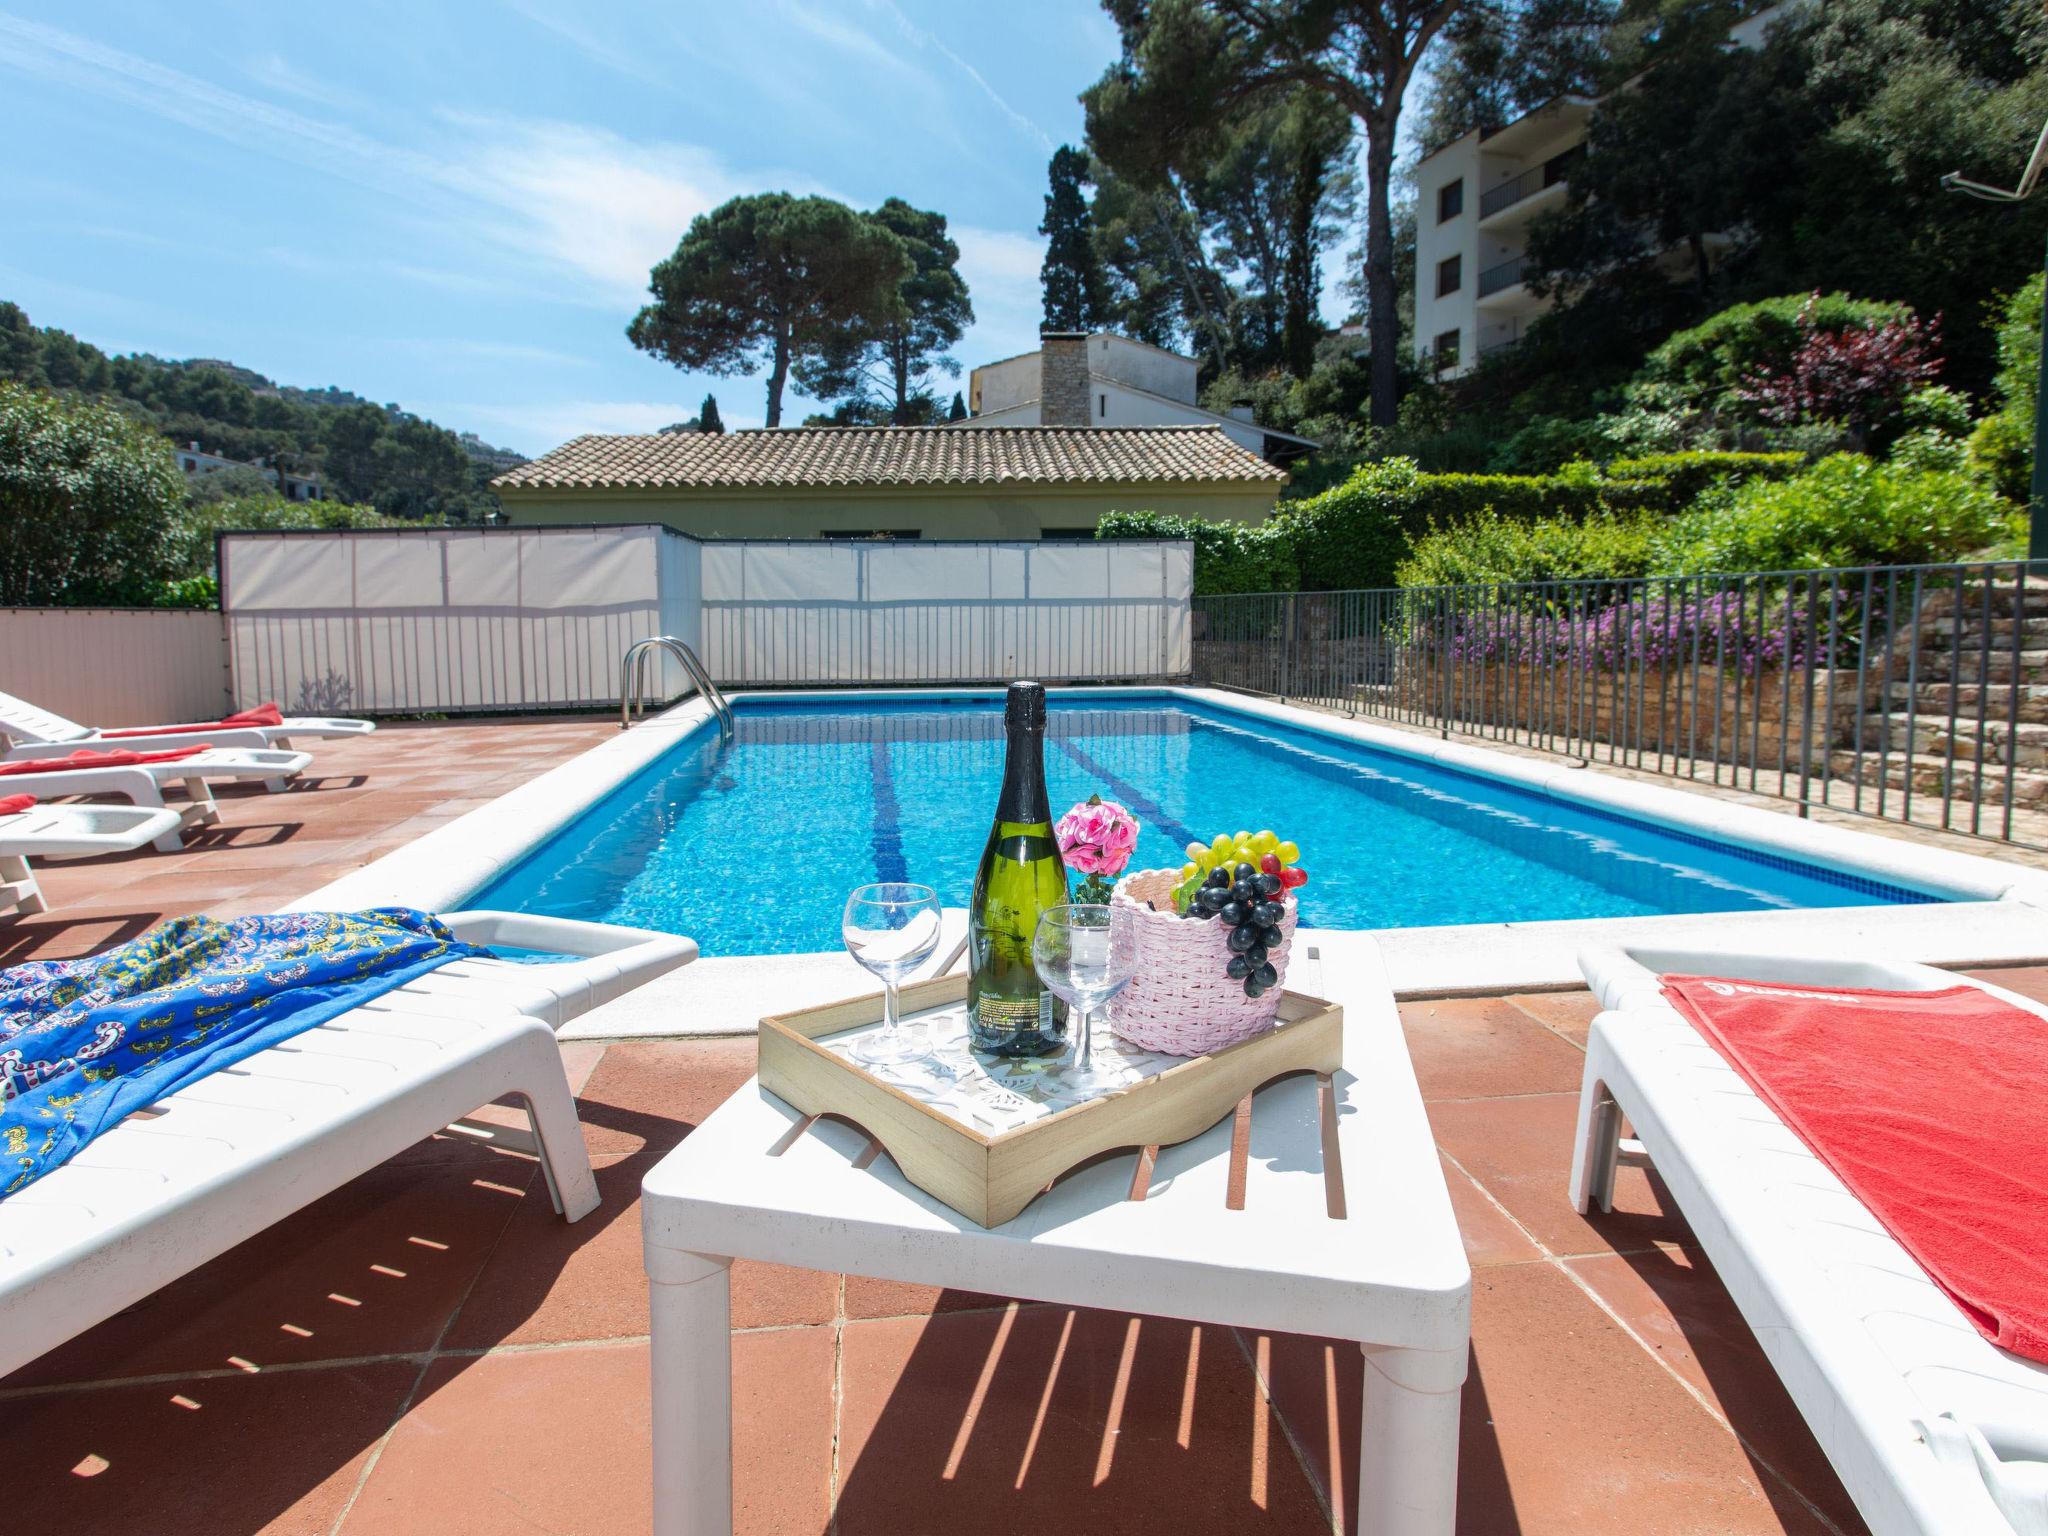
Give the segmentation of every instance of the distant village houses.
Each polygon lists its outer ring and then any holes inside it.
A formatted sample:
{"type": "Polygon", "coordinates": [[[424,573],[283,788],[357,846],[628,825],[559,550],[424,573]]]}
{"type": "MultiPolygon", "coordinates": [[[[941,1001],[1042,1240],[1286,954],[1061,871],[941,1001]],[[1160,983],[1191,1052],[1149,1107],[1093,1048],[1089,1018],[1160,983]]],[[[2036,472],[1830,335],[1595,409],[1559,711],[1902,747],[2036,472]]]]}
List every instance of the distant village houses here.
{"type": "Polygon", "coordinates": [[[230,467],[251,468],[261,475],[287,499],[295,501],[308,501],[324,499],[321,483],[316,476],[303,476],[282,471],[260,459],[250,462],[241,461],[204,451],[197,441],[191,441],[175,449],[179,466],[189,482],[230,467]]]}

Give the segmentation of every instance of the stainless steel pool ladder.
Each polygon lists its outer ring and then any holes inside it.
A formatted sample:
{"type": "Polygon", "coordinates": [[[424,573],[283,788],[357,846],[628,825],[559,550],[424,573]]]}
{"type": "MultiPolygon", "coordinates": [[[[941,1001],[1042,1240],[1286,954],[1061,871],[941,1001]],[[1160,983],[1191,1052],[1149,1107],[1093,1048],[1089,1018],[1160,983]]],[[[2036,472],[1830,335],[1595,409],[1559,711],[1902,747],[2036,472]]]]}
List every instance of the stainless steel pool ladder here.
{"type": "Polygon", "coordinates": [[[733,716],[729,704],[689,645],[674,636],[660,635],[641,639],[628,648],[622,660],[620,726],[623,731],[644,715],[646,686],[647,660],[650,652],[659,649],[671,654],[686,671],[698,691],[710,705],[725,736],[733,734],[733,716]]]}

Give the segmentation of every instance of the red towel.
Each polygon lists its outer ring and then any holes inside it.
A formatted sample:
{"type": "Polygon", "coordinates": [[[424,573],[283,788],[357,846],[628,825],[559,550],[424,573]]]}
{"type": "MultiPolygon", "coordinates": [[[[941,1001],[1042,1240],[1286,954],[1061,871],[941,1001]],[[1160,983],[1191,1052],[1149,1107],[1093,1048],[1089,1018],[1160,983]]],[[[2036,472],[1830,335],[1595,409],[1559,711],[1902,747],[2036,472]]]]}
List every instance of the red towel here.
{"type": "Polygon", "coordinates": [[[142,753],[124,749],[108,751],[81,750],[64,757],[0,762],[0,775],[11,776],[103,767],[129,766],[186,759],[208,750],[208,744],[204,743],[188,748],[142,753]]]}
{"type": "Polygon", "coordinates": [[[27,811],[36,803],[35,796],[27,794],[17,794],[13,795],[0,796],[0,815],[12,815],[27,811]]]}
{"type": "Polygon", "coordinates": [[[98,734],[104,739],[160,736],[213,731],[224,728],[277,727],[284,723],[279,705],[273,701],[226,717],[216,722],[178,725],[153,728],[131,728],[104,731],[98,734]]]}
{"type": "Polygon", "coordinates": [[[1666,976],[1663,993],[1782,1119],[1870,1210],[1988,1339],[2013,1353],[2048,1363],[2048,1021],[1967,985],[1931,992],[1838,990],[1687,976],[1666,976]]]}

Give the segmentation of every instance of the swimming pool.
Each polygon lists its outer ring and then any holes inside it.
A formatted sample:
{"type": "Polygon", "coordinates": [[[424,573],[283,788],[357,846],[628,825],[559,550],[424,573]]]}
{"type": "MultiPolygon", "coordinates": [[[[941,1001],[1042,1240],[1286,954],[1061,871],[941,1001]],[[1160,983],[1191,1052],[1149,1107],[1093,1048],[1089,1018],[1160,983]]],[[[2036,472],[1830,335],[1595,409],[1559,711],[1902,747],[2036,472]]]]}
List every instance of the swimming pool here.
{"type": "MultiPolygon", "coordinates": [[[[1373,928],[1922,903],[1945,897],[1783,856],[1724,845],[1703,834],[1564,803],[1500,780],[1165,694],[1073,699],[1054,693],[1047,739],[1047,778],[1054,814],[1092,792],[1123,801],[1145,822],[1133,868],[1181,864],[1188,840],[1268,826],[1299,843],[1312,878],[1302,892],[1302,921],[1320,927],[1373,928]]],[[[631,924],[693,935],[708,955],[784,954],[838,949],[842,899],[858,883],[908,878],[933,885],[948,905],[965,905],[1000,778],[1003,743],[1000,696],[737,701],[734,738],[699,728],[472,897],[472,904],[631,924]]]]}

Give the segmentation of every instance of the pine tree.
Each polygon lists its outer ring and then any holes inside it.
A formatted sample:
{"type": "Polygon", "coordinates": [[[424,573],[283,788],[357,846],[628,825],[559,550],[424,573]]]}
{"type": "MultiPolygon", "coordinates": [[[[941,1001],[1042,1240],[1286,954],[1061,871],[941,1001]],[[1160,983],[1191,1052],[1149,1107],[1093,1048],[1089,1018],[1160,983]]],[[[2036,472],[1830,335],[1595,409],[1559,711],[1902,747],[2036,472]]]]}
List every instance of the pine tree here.
{"type": "Polygon", "coordinates": [[[707,393],[701,406],[698,421],[698,431],[705,433],[722,435],[725,431],[714,394],[707,393]]]}
{"type": "Polygon", "coordinates": [[[950,409],[947,418],[949,422],[959,422],[968,418],[968,410],[962,394],[957,390],[953,396],[950,409]]]}
{"type": "Polygon", "coordinates": [[[1049,238],[1041,273],[1044,302],[1044,329],[1052,331],[1084,332],[1105,321],[1104,275],[1094,247],[1092,215],[1082,190],[1090,172],[1087,153],[1064,144],[1054,154],[1049,165],[1049,186],[1039,232],[1049,238]]]}

